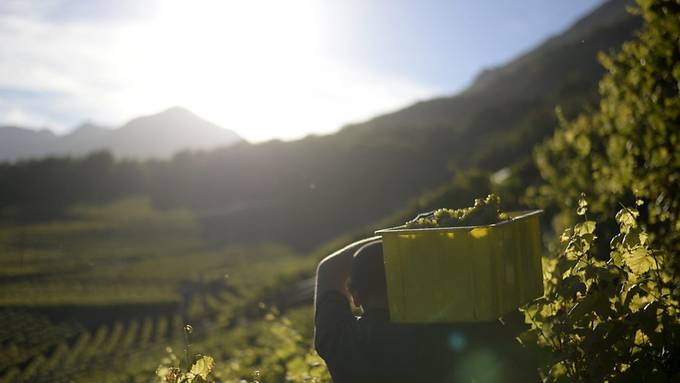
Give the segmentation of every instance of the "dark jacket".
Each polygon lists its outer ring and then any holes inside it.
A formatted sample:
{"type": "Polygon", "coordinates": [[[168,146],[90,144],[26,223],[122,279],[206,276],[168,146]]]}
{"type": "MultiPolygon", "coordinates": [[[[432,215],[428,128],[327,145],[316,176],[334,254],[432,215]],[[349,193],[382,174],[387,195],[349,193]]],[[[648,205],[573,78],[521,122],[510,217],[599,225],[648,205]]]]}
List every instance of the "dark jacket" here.
{"type": "Polygon", "coordinates": [[[527,354],[508,332],[500,322],[426,325],[414,325],[396,324],[389,322],[389,312],[380,310],[370,311],[360,318],[356,318],[351,312],[348,300],[338,292],[328,292],[319,297],[315,315],[315,348],[326,363],[335,383],[352,383],[371,382],[376,383],[423,382],[539,382],[537,371],[527,354]]]}

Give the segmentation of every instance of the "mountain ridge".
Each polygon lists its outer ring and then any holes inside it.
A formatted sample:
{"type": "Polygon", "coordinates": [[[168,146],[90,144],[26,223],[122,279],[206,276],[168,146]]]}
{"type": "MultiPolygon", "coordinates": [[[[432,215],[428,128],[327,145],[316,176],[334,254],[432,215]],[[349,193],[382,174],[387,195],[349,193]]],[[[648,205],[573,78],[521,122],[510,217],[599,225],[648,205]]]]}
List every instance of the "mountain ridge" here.
{"type": "MultiPolygon", "coordinates": [[[[547,96],[554,100],[560,85],[559,76],[546,87],[537,86],[544,80],[551,77],[544,72],[527,75],[532,66],[537,66],[536,61],[552,56],[564,56],[559,50],[568,49],[576,51],[573,55],[592,56],[592,60],[584,65],[580,64],[590,76],[599,77],[604,71],[594,58],[603,46],[615,47],[622,42],[621,36],[641,25],[642,20],[626,12],[626,6],[635,3],[629,0],[608,0],[561,32],[547,38],[532,49],[522,53],[505,63],[481,71],[469,86],[458,93],[419,101],[400,109],[380,115],[362,122],[348,124],[342,129],[353,129],[361,127],[383,128],[398,125],[408,125],[414,127],[448,124],[455,119],[459,125],[465,125],[473,115],[489,105],[489,92],[493,91],[491,97],[496,99],[499,94],[509,98],[529,100],[539,97],[545,100],[547,96]],[[513,76],[524,77],[520,83],[523,93],[515,92],[513,76]]],[[[549,64],[567,74],[570,68],[564,68],[565,63],[556,59],[549,64]]]]}
{"type": "Polygon", "coordinates": [[[62,135],[57,135],[48,129],[36,130],[14,126],[0,126],[0,161],[12,161],[49,156],[82,156],[96,151],[109,150],[118,158],[145,159],[167,159],[179,152],[189,150],[208,150],[245,141],[234,132],[207,121],[184,108],[175,106],[154,114],[137,117],[116,128],[103,127],[90,122],[83,123],[70,132],[62,135]]]}

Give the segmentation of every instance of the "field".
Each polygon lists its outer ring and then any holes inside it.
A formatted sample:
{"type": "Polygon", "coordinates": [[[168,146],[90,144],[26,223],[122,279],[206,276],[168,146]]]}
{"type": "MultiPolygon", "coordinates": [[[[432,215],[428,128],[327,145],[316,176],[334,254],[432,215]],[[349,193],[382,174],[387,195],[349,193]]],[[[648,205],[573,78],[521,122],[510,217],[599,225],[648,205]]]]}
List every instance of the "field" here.
{"type": "MultiPolygon", "coordinates": [[[[47,382],[70,381],[132,381],[147,382],[155,379],[155,372],[168,347],[183,350],[184,325],[190,323],[193,327],[192,341],[195,347],[221,356],[225,344],[245,344],[254,333],[260,333],[267,316],[271,319],[270,304],[287,308],[301,302],[309,302],[311,286],[298,284],[310,275],[314,263],[283,248],[268,244],[246,247],[207,248],[201,241],[199,230],[188,211],[157,211],[143,198],[132,198],[101,207],[74,208],[70,217],[57,221],[32,225],[2,226],[0,244],[3,256],[0,265],[0,322],[4,324],[0,330],[0,382],[23,381],[47,382]]],[[[312,326],[308,309],[295,315],[304,317],[302,328],[312,326]]]]}

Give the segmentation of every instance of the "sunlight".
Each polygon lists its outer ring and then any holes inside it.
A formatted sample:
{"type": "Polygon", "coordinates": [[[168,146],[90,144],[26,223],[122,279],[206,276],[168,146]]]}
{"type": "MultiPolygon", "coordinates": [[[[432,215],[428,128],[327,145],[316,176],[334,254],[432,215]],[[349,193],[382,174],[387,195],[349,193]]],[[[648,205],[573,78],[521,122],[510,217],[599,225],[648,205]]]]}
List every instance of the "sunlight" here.
{"type": "Polygon", "coordinates": [[[149,110],[160,110],[172,105],[182,105],[202,116],[227,128],[235,130],[247,139],[257,141],[273,137],[298,138],[310,132],[330,132],[345,123],[368,118],[378,113],[431,93],[422,86],[382,74],[366,73],[333,60],[327,41],[330,32],[324,29],[324,12],[317,1],[297,0],[283,3],[256,1],[216,2],[164,2],[151,22],[128,28],[119,43],[117,70],[127,87],[119,93],[125,102],[149,110]]]}
{"type": "MultiPolygon", "coordinates": [[[[177,104],[185,106],[206,118],[225,123],[236,129],[246,126],[254,130],[242,132],[250,138],[273,136],[282,116],[297,108],[305,91],[301,89],[311,74],[308,65],[318,61],[322,37],[314,2],[302,0],[282,3],[263,3],[259,1],[219,2],[178,2],[164,3],[157,16],[144,30],[134,31],[142,39],[131,39],[140,61],[131,62],[125,70],[131,77],[140,76],[133,84],[136,101],[143,104],[150,100],[162,107],[177,104]]],[[[321,109],[315,109],[316,113],[328,112],[321,109]]]]}

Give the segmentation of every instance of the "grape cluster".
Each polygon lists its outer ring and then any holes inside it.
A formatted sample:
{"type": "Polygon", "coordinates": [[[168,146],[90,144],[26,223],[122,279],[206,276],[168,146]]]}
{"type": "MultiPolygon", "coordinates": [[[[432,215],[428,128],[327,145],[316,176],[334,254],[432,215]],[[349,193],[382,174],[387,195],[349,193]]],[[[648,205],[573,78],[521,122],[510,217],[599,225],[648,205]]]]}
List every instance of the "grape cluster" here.
{"type": "Polygon", "coordinates": [[[435,210],[431,212],[420,214],[405,224],[405,228],[423,228],[444,227],[467,226],[474,226],[487,225],[509,219],[508,215],[500,211],[500,197],[494,194],[490,194],[485,199],[475,199],[474,206],[460,209],[453,209],[443,208],[435,210]]]}

